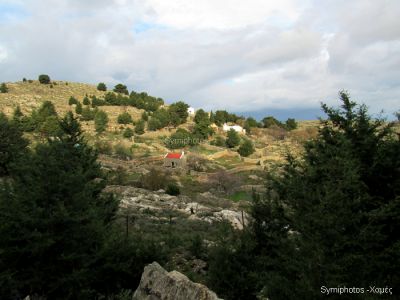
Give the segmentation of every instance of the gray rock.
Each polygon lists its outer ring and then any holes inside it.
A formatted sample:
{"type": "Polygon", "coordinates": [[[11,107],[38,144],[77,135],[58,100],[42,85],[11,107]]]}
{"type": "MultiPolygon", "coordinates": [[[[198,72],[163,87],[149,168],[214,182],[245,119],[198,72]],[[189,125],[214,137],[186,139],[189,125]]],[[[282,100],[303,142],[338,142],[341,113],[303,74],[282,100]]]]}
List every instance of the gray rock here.
{"type": "Polygon", "coordinates": [[[207,287],[201,284],[192,282],[184,275],[176,271],[168,272],[160,266],[157,262],[153,262],[153,263],[145,267],[141,279],[139,286],[133,296],[133,300],[219,300],[216,294],[208,289],[207,287]]]}

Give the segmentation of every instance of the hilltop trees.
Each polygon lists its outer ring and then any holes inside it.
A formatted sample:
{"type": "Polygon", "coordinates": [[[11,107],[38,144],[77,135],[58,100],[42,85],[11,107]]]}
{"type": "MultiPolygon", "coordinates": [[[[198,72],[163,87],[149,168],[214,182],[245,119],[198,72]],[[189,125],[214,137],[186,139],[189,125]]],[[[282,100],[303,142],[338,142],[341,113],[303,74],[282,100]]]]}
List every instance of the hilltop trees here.
{"type": "Polygon", "coordinates": [[[169,106],[168,112],[170,116],[170,122],[173,126],[177,126],[181,124],[185,123],[188,117],[188,111],[189,105],[181,101],[177,101],[179,102],[174,103],[169,106]]]}
{"type": "Polygon", "coordinates": [[[38,81],[42,84],[50,84],[51,81],[49,76],[45,74],[41,74],[40,76],[39,74],[38,81]]]}
{"type": "Polygon", "coordinates": [[[117,93],[128,95],[129,93],[129,92],[126,85],[120,84],[116,84],[113,90],[113,91],[117,93]]]}
{"type": "Polygon", "coordinates": [[[97,90],[102,91],[107,91],[107,87],[106,87],[105,83],[101,82],[97,85],[97,90]]]}
{"type": "Polygon", "coordinates": [[[0,88],[0,93],[8,93],[8,88],[6,84],[5,83],[1,83],[0,88]]]}

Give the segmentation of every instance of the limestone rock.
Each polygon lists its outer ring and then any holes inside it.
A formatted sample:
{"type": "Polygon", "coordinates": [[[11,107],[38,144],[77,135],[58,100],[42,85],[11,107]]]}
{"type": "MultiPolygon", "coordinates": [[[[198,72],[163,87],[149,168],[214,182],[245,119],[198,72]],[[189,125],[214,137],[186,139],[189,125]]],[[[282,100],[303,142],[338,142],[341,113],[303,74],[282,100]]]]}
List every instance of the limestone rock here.
{"type": "Polygon", "coordinates": [[[157,262],[153,262],[153,263],[145,267],[138,287],[133,296],[133,300],[219,300],[216,294],[208,289],[207,287],[201,284],[192,282],[184,275],[176,271],[168,272],[161,267],[157,262]]]}

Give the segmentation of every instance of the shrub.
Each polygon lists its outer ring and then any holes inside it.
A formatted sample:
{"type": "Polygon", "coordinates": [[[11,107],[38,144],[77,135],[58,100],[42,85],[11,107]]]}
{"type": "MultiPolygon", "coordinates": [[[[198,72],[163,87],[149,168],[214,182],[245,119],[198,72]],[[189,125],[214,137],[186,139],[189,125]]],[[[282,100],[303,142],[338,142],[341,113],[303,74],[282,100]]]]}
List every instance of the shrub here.
{"type": "Polygon", "coordinates": [[[135,133],[140,135],[144,133],[145,126],[145,122],[142,120],[140,120],[135,126],[135,133]]]}
{"type": "Polygon", "coordinates": [[[226,145],[226,141],[223,137],[219,136],[218,136],[210,143],[213,145],[220,147],[225,147],[226,145]]]}
{"type": "Polygon", "coordinates": [[[142,175],[141,179],[140,179],[142,187],[149,190],[157,190],[162,189],[165,187],[167,179],[166,175],[160,170],[158,170],[154,168],[152,168],[149,172],[149,173],[142,175]]]}
{"type": "Polygon", "coordinates": [[[127,112],[123,112],[122,114],[118,115],[117,122],[120,124],[129,124],[133,122],[131,115],[127,112]]]}
{"type": "Polygon", "coordinates": [[[97,85],[97,90],[102,91],[107,91],[107,87],[106,87],[105,83],[101,82],[97,85]]]}
{"type": "Polygon", "coordinates": [[[176,196],[180,194],[180,190],[179,186],[175,183],[172,183],[168,184],[168,185],[166,189],[166,193],[170,195],[176,196]]]}
{"type": "Polygon", "coordinates": [[[294,118],[289,118],[286,120],[285,127],[286,129],[290,131],[296,129],[297,127],[297,123],[294,118]]]}
{"type": "Polygon", "coordinates": [[[121,144],[118,144],[114,146],[114,154],[116,158],[123,160],[128,160],[132,159],[132,153],[131,149],[121,144]]]}
{"type": "Polygon", "coordinates": [[[95,149],[101,154],[110,155],[112,154],[112,147],[110,143],[105,141],[99,140],[97,140],[94,145],[95,149]]]}
{"type": "Polygon", "coordinates": [[[78,103],[77,101],[75,109],[76,114],[82,114],[82,105],[79,101],[78,103]]]}
{"type": "Polygon", "coordinates": [[[42,75],[39,75],[38,79],[41,84],[49,84],[51,81],[49,76],[45,74],[40,74],[42,75]]]}
{"type": "Polygon", "coordinates": [[[246,139],[245,139],[243,143],[240,146],[238,150],[238,153],[242,156],[246,157],[252,154],[255,150],[253,144],[250,140],[246,139]]]}
{"type": "Polygon", "coordinates": [[[131,138],[134,134],[133,130],[130,128],[126,128],[123,133],[123,137],[126,138],[131,138]]]}
{"type": "Polygon", "coordinates": [[[6,84],[4,83],[3,82],[0,86],[0,92],[3,93],[8,93],[8,88],[6,84]]]}
{"type": "Polygon", "coordinates": [[[155,131],[162,128],[161,125],[161,123],[159,119],[153,116],[153,118],[152,116],[148,122],[148,130],[153,131],[155,131]]]}

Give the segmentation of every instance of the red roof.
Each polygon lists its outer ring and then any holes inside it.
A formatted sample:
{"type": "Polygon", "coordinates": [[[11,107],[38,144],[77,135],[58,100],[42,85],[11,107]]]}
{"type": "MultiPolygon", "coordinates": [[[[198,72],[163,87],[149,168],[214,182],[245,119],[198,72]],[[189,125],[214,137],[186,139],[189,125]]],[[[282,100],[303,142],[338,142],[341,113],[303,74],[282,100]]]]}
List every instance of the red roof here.
{"type": "Polygon", "coordinates": [[[175,159],[180,159],[182,155],[182,153],[168,153],[166,156],[166,158],[175,159]]]}

